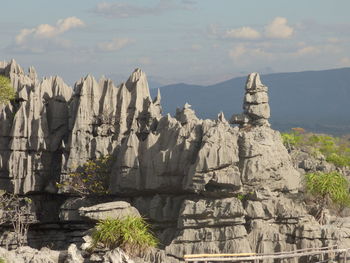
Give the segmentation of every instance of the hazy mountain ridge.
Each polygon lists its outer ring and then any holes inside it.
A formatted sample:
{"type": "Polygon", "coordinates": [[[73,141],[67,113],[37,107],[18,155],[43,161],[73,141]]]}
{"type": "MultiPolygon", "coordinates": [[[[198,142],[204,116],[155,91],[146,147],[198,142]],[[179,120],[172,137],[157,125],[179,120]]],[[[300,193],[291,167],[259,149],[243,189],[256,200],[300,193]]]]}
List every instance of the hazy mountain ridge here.
{"type": "MultiPolygon", "coordinates": [[[[309,71],[285,73],[277,73],[262,75],[262,80],[269,88],[271,111],[271,122],[274,128],[283,130],[297,126],[301,126],[314,131],[334,133],[335,134],[350,132],[350,109],[349,105],[350,95],[350,68],[340,68],[320,71],[309,71]]],[[[198,116],[202,118],[215,118],[221,110],[225,113],[226,118],[230,118],[233,111],[239,113],[242,111],[242,103],[243,95],[242,88],[245,82],[246,77],[238,77],[213,85],[208,86],[190,85],[182,83],[160,87],[162,98],[163,112],[166,113],[174,114],[177,107],[180,107],[187,102],[192,105],[198,116]]],[[[151,89],[152,96],[155,96],[157,90],[151,89]]]]}

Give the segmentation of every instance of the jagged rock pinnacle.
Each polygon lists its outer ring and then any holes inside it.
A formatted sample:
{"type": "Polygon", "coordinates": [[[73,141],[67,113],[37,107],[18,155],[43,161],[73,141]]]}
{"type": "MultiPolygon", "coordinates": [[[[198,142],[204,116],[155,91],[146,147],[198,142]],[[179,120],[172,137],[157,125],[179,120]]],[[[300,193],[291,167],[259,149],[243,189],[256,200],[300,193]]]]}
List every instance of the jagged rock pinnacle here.
{"type": "Polygon", "coordinates": [[[270,126],[268,120],[270,116],[270,108],[268,102],[268,88],[261,83],[260,76],[258,73],[251,73],[247,78],[245,89],[245,94],[243,106],[243,110],[244,110],[242,114],[234,114],[232,117],[230,122],[234,124],[238,124],[242,126],[249,124],[256,126],[270,126]]]}

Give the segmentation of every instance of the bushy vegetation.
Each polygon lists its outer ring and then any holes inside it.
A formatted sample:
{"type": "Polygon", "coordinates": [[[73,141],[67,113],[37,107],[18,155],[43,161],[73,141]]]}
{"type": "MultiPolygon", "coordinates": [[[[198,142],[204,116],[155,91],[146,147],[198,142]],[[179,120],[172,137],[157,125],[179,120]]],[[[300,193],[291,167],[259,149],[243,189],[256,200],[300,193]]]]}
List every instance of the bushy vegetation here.
{"type": "Polygon", "coordinates": [[[328,162],[332,163],[338,167],[346,167],[350,166],[350,145],[349,141],[343,140],[340,138],[327,135],[307,133],[301,128],[293,128],[291,132],[281,134],[284,144],[289,151],[295,148],[300,148],[306,150],[314,155],[323,154],[328,162]]]}
{"type": "Polygon", "coordinates": [[[113,249],[119,247],[129,254],[129,255],[136,256],[141,254],[149,248],[157,246],[158,241],[150,231],[150,227],[143,218],[137,217],[133,217],[129,216],[124,219],[111,219],[101,220],[96,226],[92,234],[93,244],[93,249],[101,245],[109,249],[113,249]]]}
{"type": "Polygon", "coordinates": [[[85,163],[82,167],[78,168],[76,172],[70,173],[66,179],[62,184],[56,184],[60,188],[67,188],[71,191],[77,194],[84,196],[93,194],[98,195],[108,194],[109,178],[110,171],[112,159],[109,155],[104,157],[101,157],[95,160],[90,160],[85,163]]]}
{"type": "Polygon", "coordinates": [[[292,131],[288,133],[281,133],[281,136],[284,144],[288,150],[290,150],[297,146],[301,143],[302,139],[301,132],[297,130],[292,129],[292,131]]]}
{"type": "Polygon", "coordinates": [[[30,224],[34,223],[34,219],[31,213],[31,199],[27,197],[21,197],[17,195],[8,193],[4,191],[0,191],[0,225],[8,223],[12,225],[15,235],[16,242],[18,246],[23,246],[26,242],[26,238],[30,224]]]}
{"type": "Polygon", "coordinates": [[[350,156],[340,155],[336,153],[331,153],[331,154],[327,156],[326,161],[330,162],[339,167],[346,167],[350,166],[350,156]]]}
{"type": "Polygon", "coordinates": [[[15,98],[15,94],[16,95],[11,83],[10,79],[2,75],[0,75],[0,104],[5,103],[15,98]]]}
{"type": "Polygon", "coordinates": [[[0,263],[6,263],[5,259],[1,258],[0,259],[0,263]]]}
{"type": "Polygon", "coordinates": [[[323,220],[323,212],[326,207],[333,205],[341,209],[350,205],[349,182],[344,176],[339,173],[334,171],[335,172],[325,173],[320,172],[314,173],[309,173],[305,175],[305,184],[307,192],[314,198],[317,207],[316,212],[316,217],[322,224],[323,220]]]}

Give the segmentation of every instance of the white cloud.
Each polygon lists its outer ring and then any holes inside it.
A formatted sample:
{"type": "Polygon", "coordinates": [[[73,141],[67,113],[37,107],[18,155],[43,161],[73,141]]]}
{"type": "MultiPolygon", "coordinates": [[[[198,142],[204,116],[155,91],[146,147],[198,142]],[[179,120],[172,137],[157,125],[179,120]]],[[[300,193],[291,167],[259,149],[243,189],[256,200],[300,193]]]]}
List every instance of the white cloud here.
{"type": "MultiPolygon", "coordinates": [[[[265,59],[274,57],[273,56],[273,54],[269,53],[258,47],[247,47],[247,46],[243,44],[239,44],[241,45],[236,46],[230,50],[229,51],[229,57],[234,60],[238,60],[242,58],[243,56],[250,59],[261,58],[265,58],[265,59]]],[[[246,63],[248,61],[247,59],[246,63]]]]}
{"type": "Polygon", "coordinates": [[[58,20],[57,25],[57,27],[59,31],[59,33],[62,33],[71,29],[74,28],[85,26],[84,22],[78,18],[76,17],[69,17],[65,19],[62,19],[58,20]]]}
{"type": "Polygon", "coordinates": [[[97,49],[101,51],[107,52],[111,52],[119,50],[134,42],[132,39],[126,38],[113,38],[111,41],[107,42],[102,42],[97,44],[97,49]]]}
{"type": "Polygon", "coordinates": [[[247,49],[244,45],[240,45],[233,48],[234,49],[229,50],[229,56],[234,59],[237,59],[243,55],[247,53],[247,49]]]}
{"type": "Polygon", "coordinates": [[[265,35],[270,38],[283,39],[290,38],[293,34],[295,29],[287,24],[288,22],[286,18],[282,17],[276,17],[272,22],[265,27],[265,35]]]}
{"type": "Polygon", "coordinates": [[[22,44],[28,36],[32,34],[34,31],[35,33],[35,29],[22,29],[18,35],[16,36],[15,41],[18,44],[22,44]]]}
{"type": "Polygon", "coordinates": [[[31,40],[29,39],[47,38],[47,39],[55,37],[71,29],[79,27],[83,27],[85,25],[83,21],[76,17],[69,17],[67,18],[58,20],[55,26],[54,26],[47,24],[41,24],[34,28],[28,29],[26,28],[21,30],[19,34],[16,36],[15,41],[17,45],[24,45],[26,41],[31,40]]]}
{"type": "Polygon", "coordinates": [[[244,39],[257,39],[261,37],[261,34],[257,31],[254,29],[250,27],[242,27],[240,28],[228,30],[226,32],[225,37],[229,38],[244,39]]]}

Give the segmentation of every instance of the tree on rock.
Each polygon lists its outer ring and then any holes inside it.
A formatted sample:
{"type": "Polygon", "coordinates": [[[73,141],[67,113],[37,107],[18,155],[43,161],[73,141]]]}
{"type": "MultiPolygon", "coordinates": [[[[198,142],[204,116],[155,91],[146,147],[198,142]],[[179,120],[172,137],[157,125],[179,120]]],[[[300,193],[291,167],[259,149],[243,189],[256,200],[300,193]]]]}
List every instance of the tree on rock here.
{"type": "Polygon", "coordinates": [[[5,103],[15,98],[15,92],[12,86],[10,79],[2,75],[0,75],[0,104],[5,103]]]}

